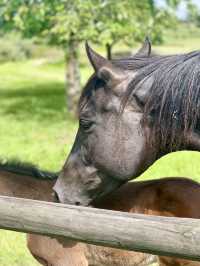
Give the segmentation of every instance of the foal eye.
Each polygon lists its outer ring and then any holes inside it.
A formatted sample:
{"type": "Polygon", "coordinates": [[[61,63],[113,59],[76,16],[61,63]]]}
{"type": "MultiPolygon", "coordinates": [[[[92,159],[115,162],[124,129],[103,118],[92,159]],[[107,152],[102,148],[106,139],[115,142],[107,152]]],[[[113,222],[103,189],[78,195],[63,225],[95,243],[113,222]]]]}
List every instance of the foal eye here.
{"type": "Polygon", "coordinates": [[[93,124],[93,121],[85,119],[80,119],[79,122],[80,127],[84,129],[85,130],[89,130],[93,124]]]}

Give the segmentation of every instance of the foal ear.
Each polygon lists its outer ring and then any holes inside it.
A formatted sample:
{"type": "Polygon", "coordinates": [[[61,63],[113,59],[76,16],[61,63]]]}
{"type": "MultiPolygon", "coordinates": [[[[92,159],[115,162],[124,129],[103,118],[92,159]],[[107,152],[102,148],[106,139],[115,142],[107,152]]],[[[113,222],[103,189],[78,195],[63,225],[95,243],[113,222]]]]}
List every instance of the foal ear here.
{"type": "Polygon", "coordinates": [[[148,36],[147,35],[142,46],[136,54],[136,55],[141,56],[150,56],[151,52],[151,42],[148,36]]]}
{"type": "Polygon", "coordinates": [[[87,42],[86,43],[85,45],[86,49],[87,55],[91,64],[92,65],[97,76],[101,79],[107,83],[118,83],[126,78],[126,76],[125,72],[121,69],[113,65],[111,61],[105,58],[97,53],[91,48],[87,42]]]}

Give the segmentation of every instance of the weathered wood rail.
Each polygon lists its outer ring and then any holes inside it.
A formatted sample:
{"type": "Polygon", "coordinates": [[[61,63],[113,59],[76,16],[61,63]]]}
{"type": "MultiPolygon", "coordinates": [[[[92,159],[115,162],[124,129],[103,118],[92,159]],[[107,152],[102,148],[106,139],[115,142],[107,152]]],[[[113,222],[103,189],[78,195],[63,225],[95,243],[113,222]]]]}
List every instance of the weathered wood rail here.
{"type": "Polygon", "coordinates": [[[93,244],[101,245],[130,250],[140,251],[160,255],[167,255],[196,260],[200,260],[200,220],[194,219],[176,218],[149,216],[110,211],[91,208],[73,206],[54,203],[36,201],[25,199],[6,197],[0,196],[0,228],[13,230],[23,232],[37,233],[47,235],[54,237],[63,236],[76,240],[93,244]]]}

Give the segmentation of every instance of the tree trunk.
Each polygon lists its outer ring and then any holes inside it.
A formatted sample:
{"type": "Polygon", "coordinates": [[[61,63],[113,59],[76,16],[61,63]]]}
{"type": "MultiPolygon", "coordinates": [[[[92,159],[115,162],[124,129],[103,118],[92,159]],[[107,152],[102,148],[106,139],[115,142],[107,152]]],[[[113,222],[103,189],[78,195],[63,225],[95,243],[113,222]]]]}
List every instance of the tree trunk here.
{"type": "Polygon", "coordinates": [[[79,68],[78,51],[78,43],[76,42],[71,42],[68,44],[68,48],[66,56],[66,102],[68,111],[74,116],[76,116],[78,100],[79,100],[81,88],[80,90],[80,72],[79,68]]]}
{"type": "Polygon", "coordinates": [[[107,59],[110,60],[112,59],[112,44],[111,46],[108,42],[106,45],[107,59]]]}

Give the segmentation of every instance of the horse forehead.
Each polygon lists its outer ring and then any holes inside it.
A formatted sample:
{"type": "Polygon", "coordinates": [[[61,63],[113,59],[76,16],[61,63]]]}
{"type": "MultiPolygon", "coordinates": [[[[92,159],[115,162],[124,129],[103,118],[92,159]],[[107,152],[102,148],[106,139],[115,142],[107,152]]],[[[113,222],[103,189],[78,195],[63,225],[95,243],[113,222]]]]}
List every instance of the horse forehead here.
{"type": "Polygon", "coordinates": [[[95,107],[97,112],[98,109],[98,111],[103,109],[105,111],[115,111],[119,112],[121,107],[121,103],[123,96],[125,93],[131,80],[133,79],[133,74],[128,76],[127,77],[127,78],[121,82],[117,84],[112,88],[106,86],[106,84],[102,83],[101,82],[101,86],[96,87],[88,86],[87,89],[88,89],[85,94],[81,101],[80,106],[82,106],[85,108],[82,108],[83,111],[87,109],[88,113],[91,109],[91,111],[94,111],[95,107]]]}
{"type": "Polygon", "coordinates": [[[103,112],[118,113],[119,113],[121,105],[121,99],[111,91],[105,92],[104,88],[101,93],[97,93],[96,98],[96,103],[97,111],[103,112]]]}
{"type": "Polygon", "coordinates": [[[94,99],[96,106],[100,108],[101,107],[106,111],[115,111],[119,112],[122,106],[121,107],[123,97],[126,91],[128,86],[131,79],[130,77],[126,79],[119,83],[114,85],[112,88],[106,86],[103,86],[97,90],[94,91],[93,96],[92,98],[94,99]]]}
{"type": "Polygon", "coordinates": [[[106,110],[109,103],[109,102],[113,102],[113,98],[110,94],[108,90],[107,92],[106,90],[102,85],[102,87],[96,90],[93,89],[90,93],[89,97],[87,96],[83,97],[81,102],[80,105],[81,109],[80,107],[81,113],[83,113],[88,114],[92,112],[98,112],[105,109],[106,110]]]}

